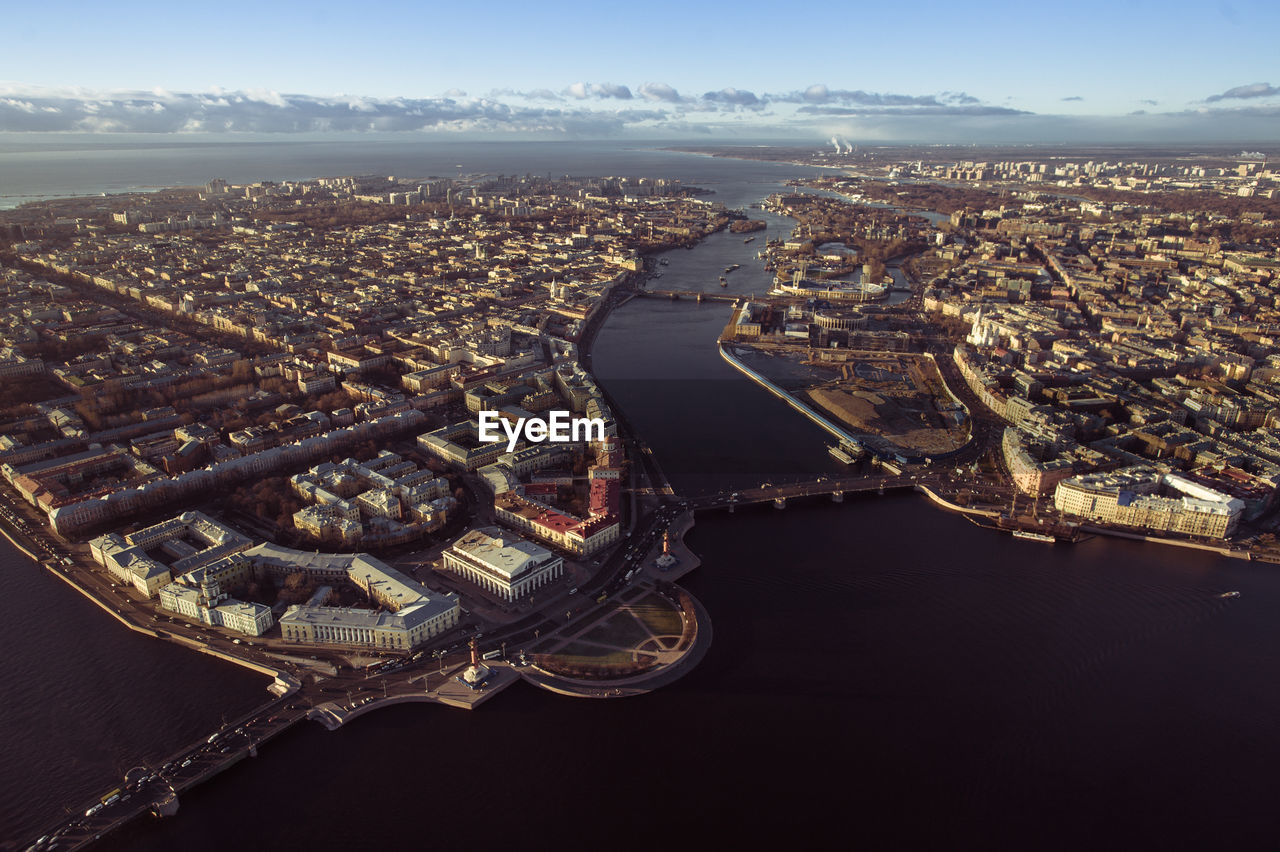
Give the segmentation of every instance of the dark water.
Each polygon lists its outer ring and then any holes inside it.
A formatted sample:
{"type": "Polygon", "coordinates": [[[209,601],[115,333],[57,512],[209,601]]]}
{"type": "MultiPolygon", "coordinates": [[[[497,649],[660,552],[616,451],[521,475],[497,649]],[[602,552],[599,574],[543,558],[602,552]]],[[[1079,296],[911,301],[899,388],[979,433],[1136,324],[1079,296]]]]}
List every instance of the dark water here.
{"type": "MultiPolygon", "coordinates": [[[[689,540],[704,565],[685,582],[712,612],[716,640],[701,667],[658,694],[622,701],[572,700],[518,685],[474,713],[429,706],[398,707],[370,715],[335,733],[304,724],[183,801],[176,819],[137,825],[102,845],[109,849],[339,849],[399,846],[678,848],[697,846],[1042,849],[1271,847],[1275,832],[1270,775],[1280,753],[1272,722],[1280,711],[1275,620],[1280,591],[1273,569],[1187,551],[1104,539],[1056,548],[995,535],[913,497],[871,498],[701,516],[689,540]]],[[[213,726],[225,706],[256,699],[261,679],[132,636],[19,558],[4,561],[11,578],[0,625],[11,665],[27,666],[4,694],[35,697],[30,717],[8,710],[4,749],[43,730],[51,753],[83,759],[85,786],[109,786],[112,762],[154,752],[153,740],[213,726]]],[[[695,491],[729,475],[748,481],[831,470],[824,433],[731,370],[714,348],[729,307],[636,299],[612,316],[597,341],[594,369],[650,444],[676,487],[695,491]]],[[[4,792],[33,804],[3,813],[15,833],[84,791],[51,770],[33,770],[34,741],[0,763],[4,792]]],[[[722,234],[698,250],[674,252],[660,286],[716,289],[717,270],[755,252],[722,234]]],[[[770,192],[765,180],[746,166],[726,195],[770,192]]],[[[742,263],[728,290],[749,293],[763,274],[742,263]]]]}
{"type": "Polygon", "coordinates": [[[427,843],[548,846],[568,838],[588,838],[605,847],[689,847],[698,842],[813,848],[838,836],[877,848],[1212,848],[1266,838],[1273,818],[1268,774],[1280,752],[1270,727],[1277,709],[1272,622],[1275,583],[1265,570],[1104,540],[1055,549],[993,535],[911,498],[874,499],[705,517],[690,540],[707,562],[689,585],[713,612],[716,640],[704,664],[682,682],[649,697],[619,702],[573,701],[520,685],[474,714],[429,707],[397,708],[367,717],[336,734],[307,725],[186,799],[178,819],[132,829],[108,849],[223,849],[229,815],[243,813],[250,848],[363,848],[402,842],[408,830],[427,843]],[[1243,590],[1237,601],[1216,598],[1227,587],[1243,590]]]}
{"type": "Polygon", "coordinates": [[[232,718],[266,700],[268,679],[220,661],[134,634],[0,537],[0,569],[4,577],[4,594],[0,594],[0,641],[4,649],[4,663],[0,668],[0,694],[5,698],[0,723],[0,840],[15,840],[41,828],[62,811],[106,790],[131,767],[163,756],[206,734],[225,715],[232,718]]]}
{"type": "MultiPolygon", "coordinates": [[[[715,182],[726,187],[815,173],[819,170],[759,162],[744,170],[742,162],[666,151],[642,143],[582,142],[295,141],[207,142],[155,139],[105,144],[100,136],[67,137],[62,141],[38,141],[12,136],[0,138],[0,209],[35,199],[151,190],[159,187],[201,185],[218,176],[234,183],[307,179],[326,176],[374,174],[413,178],[448,177],[477,173],[594,176],[604,175],[677,178],[690,182],[715,182]]],[[[725,201],[732,206],[742,201],[725,201]]]]}

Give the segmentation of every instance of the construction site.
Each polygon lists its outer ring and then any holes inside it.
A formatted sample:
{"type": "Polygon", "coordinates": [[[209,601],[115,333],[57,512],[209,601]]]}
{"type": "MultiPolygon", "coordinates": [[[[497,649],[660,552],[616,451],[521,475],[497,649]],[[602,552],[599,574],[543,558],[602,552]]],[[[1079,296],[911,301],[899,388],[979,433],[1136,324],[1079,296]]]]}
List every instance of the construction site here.
{"type": "Polygon", "coordinates": [[[888,444],[908,455],[937,455],[959,449],[970,439],[969,424],[963,407],[951,397],[933,360],[926,354],[875,350],[825,349],[761,340],[747,346],[737,343],[738,356],[801,402],[857,436],[871,437],[867,444],[888,444]]]}

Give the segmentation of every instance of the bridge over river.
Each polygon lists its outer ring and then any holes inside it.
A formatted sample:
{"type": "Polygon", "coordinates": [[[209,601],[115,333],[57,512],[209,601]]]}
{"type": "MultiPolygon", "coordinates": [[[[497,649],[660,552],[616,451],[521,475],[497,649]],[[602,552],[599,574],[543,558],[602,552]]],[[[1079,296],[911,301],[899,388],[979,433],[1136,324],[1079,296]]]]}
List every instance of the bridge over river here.
{"type": "Polygon", "coordinates": [[[787,483],[764,483],[759,487],[732,492],[724,491],[687,500],[689,509],[729,508],[771,502],[779,508],[785,507],[787,500],[824,495],[838,501],[847,493],[884,493],[888,491],[941,485],[945,478],[942,474],[919,474],[874,473],[861,475],[828,477],[787,483]]]}
{"type": "Polygon", "coordinates": [[[634,296],[648,298],[661,298],[675,301],[685,299],[701,302],[705,301],[732,303],[738,302],[743,296],[734,294],[693,291],[646,289],[634,291],[634,296]]]}

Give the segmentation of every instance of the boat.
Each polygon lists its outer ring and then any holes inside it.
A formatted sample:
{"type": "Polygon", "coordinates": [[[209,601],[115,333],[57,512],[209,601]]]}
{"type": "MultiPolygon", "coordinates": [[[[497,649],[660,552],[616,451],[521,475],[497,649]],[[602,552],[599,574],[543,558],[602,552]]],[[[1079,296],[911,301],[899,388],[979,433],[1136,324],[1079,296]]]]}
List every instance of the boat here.
{"type": "Polygon", "coordinates": [[[859,444],[849,442],[843,439],[839,444],[828,445],[829,453],[838,460],[847,465],[854,463],[866,453],[859,444]]]}
{"type": "Polygon", "coordinates": [[[1055,536],[1048,534],[1024,530],[1015,530],[1012,534],[1014,538],[1051,544],[1056,543],[1057,540],[1055,536]]]}
{"type": "Polygon", "coordinates": [[[731,264],[725,268],[725,274],[730,273],[740,268],[740,264],[731,264]]]}
{"type": "Polygon", "coordinates": [[[744,239],[744,244],[748,244],[752,242],[756,239],[753,235],[744,239]]]}
{"type": "Polygon", "coordinates": [[[719,277],[719,282],[721,287],[727,287],[727,278],[723,275],[719,277]]]}
{"type": "Polygon", "coordinates": [[[1222,599],[1237,598],[1242,594],[1238,591],[1229,591],[1220,594],[1216,596],[1222,599]]]}

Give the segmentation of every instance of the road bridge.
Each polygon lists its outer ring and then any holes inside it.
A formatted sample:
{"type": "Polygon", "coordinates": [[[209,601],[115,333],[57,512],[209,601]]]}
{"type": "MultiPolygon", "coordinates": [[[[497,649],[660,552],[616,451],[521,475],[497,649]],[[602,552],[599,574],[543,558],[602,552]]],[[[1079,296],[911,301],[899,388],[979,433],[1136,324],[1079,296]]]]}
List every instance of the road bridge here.
{"type": "Polygon", "coordinates": [[[685,299],[700,302],[718,302],[735,303],[740,300],[742,296],[732,294],[695,291],[646,289],[635,292],[636,296],[648,298],[661,298],[674,301],[685,299]]]}
{"type": "Polygon", "coordinates": [[[772,502],[782,508],[789,499],[823,496],[839,501],[846,494],[875,492],[882,493],[894,490],[913,489],[919,486],[935,486],[941,484],[944,478],[942,474],[904,474],[876,473],[863,475],[827,477],[787,483],[764,483],[759,487],[739,490],[734,492],[724,491],[687,500],[689,509],[707,509],[726,508],[772,502]]]}

